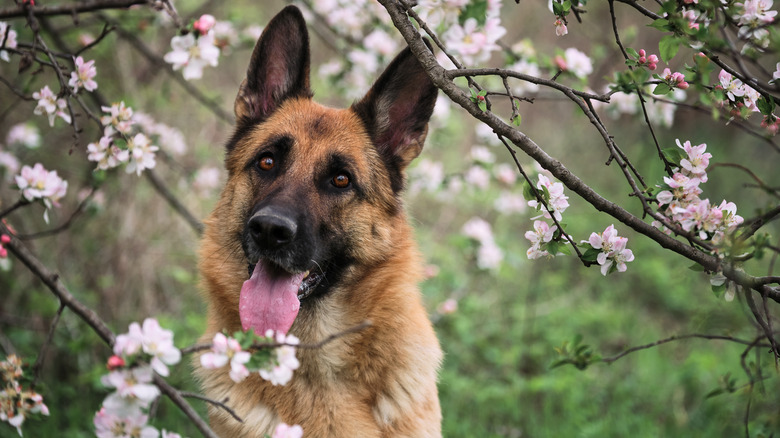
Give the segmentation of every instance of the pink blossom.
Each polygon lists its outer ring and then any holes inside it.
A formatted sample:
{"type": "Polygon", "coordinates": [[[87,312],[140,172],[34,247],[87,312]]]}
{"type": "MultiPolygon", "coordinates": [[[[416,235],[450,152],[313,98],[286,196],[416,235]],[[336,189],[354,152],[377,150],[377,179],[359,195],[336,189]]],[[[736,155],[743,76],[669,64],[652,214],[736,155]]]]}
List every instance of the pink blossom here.
{"type": "Polygon", "coordinates": [[[593,72],[592,60],[583,52],[575,48],[567,48],[564,52],[564,61],[562,65],[558,65],[561,70],[570,72],[579,78],[583,79],[593,72]]]}
{"type": "Polygon", "coordinates": [[[685,80],[685,78],[683,74],[679,72],[671,72],[670,68],[665,68],[661,75],[661,76],[671,88],[678,88],[684,90],[688,88],[689,84],[685,80]]]}
{"type": "Polygon", "coordinates": [[[777,71],[773,72],[773,81],[780,79],[780,63],[779,61],[776,65],[776,70],[777,71]]]}
{"type": "Polygon", "coordinates": [[[126,168],[127,173],[135,172],[139,177],[145,169],[154,168],[156,164],[155,153],[160,148],[151,144],[151,140],[142,133],[138,133],[132,138],[128,140],[127,145],[130,159],[126,168]]]}
{"type": "Polygon", "coordinates": [[[541,245],[551,241],[557,229],[557,226],[550,227],[546,222],[537,220],[533,223],[534,231],[527,231],[523,236],[531,242],[531,246],[527,251],[527,257],[530,259],[537,259],[546,256],[551,256],[547,250],[541,250],[541,245]]]}
{"type": "Polygon", "coordinates": [[[483,29],[478,29],[478,23],[476,19],[472,17],[467,19],[463,25],[455,24],[451,27],[442,35],[448,48],[459,55],[466,64],[477,64],[485,62],[489,59],[492,52],[500,49],[496,42],[506,33],[506,29],[500,25],[500,19],[496,18],[488,18],[483,29]]]}
{"type": "Polygon", "coordinates": [[[47,171],[41,163],[36,163],[32,168],[28,166],[23,166],[20,175],[16,176],[15,179],[18,187],[22,192],[23,197],[29,201],[33,201],[40,198],[48,208],[52,205],[59,206],[58,201],[66,194],[68,183],[58,176],[56,171],[47,171]]]}
{"type": "Polygon", "coordinates": [[[768,133],[772,136],[776,135],[780,130],[780,119],[773,115],[765,116],[762,121],[760,125],[767,130],[768,133]]]}
{"type": "Polygon", "coordinates": [[[706,182],[707,180],[706,169],[712,156],[710,153],[706,153],[706,144],[701,144],[697,146],[692,146],[689,140],[682,144],[681,145],[678,138],[676,141],[677,145],[687,153],[688,157],[681,160],[680,164],[687,172],[696,177],[702,182],[706,182]]]}
{"type": "Polygon", "coordinates": [[[684,207],[676,209],[675,214],[675,219],[679,222],[681,227],[686,231],[693,232],[699,229],[699,237],[706,240],[707,236],[705,229],[705,224],[713,220],[710,216],[710,205],[709,200],[705,199],[693,202],[684,207]]]}
{"type": "Polygon", "coordinates": [[[465,223],[462,228],[462,233],[467,236],[479,242],[486,242],[493,241],[493,235],[491,225],[484,220],[478,217],[474,217],[465,223]]]}
{"type": "Polygon", "coordinates": [[[483,146],[473,146],[470,151],[470,158],[474,161],[487,164],[491,164],[495,161],[495,157],[491,151],[487,147],[483,146]]]}
{"type": "Polygon", "coordinates": [[[556,19],[554,23],[555,27],[555,32],[557,36],[563,36],[567,34],[568,30],[566,25],[562,18],[558,17],[556,17],[556,19]]]}
{"type": "Polygon", "coordinates": [[[215,25],[216,21],[215,17],[209,14],[203,14],[200,18],[193,23],[193,29],[198,32],[202,35],[206,35],[215,25]]]}
{"type": "Polygon", "coordinates": [[[219,48],[215,44],[214,32],[210,32],[196,39],[192,33],[182,36],[174,36],[171,41],[172,51],[165,54],[164,57],[165,62],[171,63],[174,70],[178,70],[182,69],[184,79],[188,80],[201,78],[203,73],[203,69],[207,66],[217,67],[218,63],[218,59],[220,52],[219,48]]]}
{"type": "Polygon", "coordinates": [[[116,355],[113,355],[108,359],[107,364],[107,368],[111,371],[124,367],[126,364],[125,360],[121,357],[116,355]]]}
{"type": "Polygon", "coordinates": [[[145,366],[140,366],[130,369],[115,370],[102,377],[101,381],[105,386],[117,389],[104,400],[103,406],[111,412],[116,413],[121,413],[136,412],[142,408],[147,408],[153,400],[157,398],[160,394],[160,390],[152,383],[153,373],[151,367],[145,366]]]}
{"type": "Polygon", "coordinates": [[[181,435],[177,433],[171,432],[164,429],[161,432],[161,438],[181,438],[181,435]]]}
{"type": "Polygon", "coordinates": [[[398,49],[398,44],[388,33],[381,29],[375,29],[364,38],[362,46],[367,50],[385,57],[392,56],[398,49]]]}
{"type": "Polygon", "coordinates": [[[600,234],[595,232],[591,234],[587,242],[595,249],[601,250],[597,257],[597,261],[601,267],[601,273],[606,276],[614,264],[618,272],[624,272],[627,268],[626,263],[633,261],[634,257],[632,251],[626,248],[628,238],[618,236],[614,225],[610,225],[600,234]]]}
{"type": "Polygon", "coordinates": [[[494,208],[499,212],[507,214],[515,213],[522,214],[527,210],[527,203],[525,199],[522,195],[503,191],[494,202],[494,208]]]}
{"type": "Polygon", "coordinates": [[[236,339],[227,337],[221,333],[217,333],[213,339],[211,352],[205,353],[200,358],[201,364],[204,368],[211,369],[221,368],[230,362],[231,370],[229,374],[230,378],[236,382],[240,382],[248,376],[249,372],[245,365],[250,360],[251,356],[250,352],[243,351],[240,345],[236,339]]]}
{"type": "Polygon", "coordinates": [[[97,162],[97,169],[106,170],[118,166],[121,162],[120,158],[129,158],[129,154],[117,154],[113,151],[119,149],[112,145],[112,138],[109,136],[104,136],[96,143],[91,143],[87,144],[88,160],[91,161],[97,162]]]}
{"type": "Polygon", "coordinates": [[[21,165],[18,159],[11,153],[0,150],[0,169],[5,169],[5,175],[7,179],[12,180],[14,175],[19,171],[21,165]]]}
{"type": "Polygon", "coordinates": [[[744,85],[740,80],[735,78],[729,73],[724,70],[721,70],[718,76],[720,84],[723,89],[726,93],[728,98],[732,101],[736,101],[736,98],[739,97],[744,96],[745,92],[744,85]]]}
{"type": "Polygon", "coordinates": [[[494,173],[497,180],[506,186],[510,186],[514,185],[517,179],[517,169],[510,165],[505,163],[501,163],[494,167],[494,173]]]}
{"type": "Polygon", "coordinates": [[[113,135],[113,129],[123,134],[129,134],[134,123],[133,116],[133,111],[131,107],[126,107],[123,101],[116,103],[109,107],[104,106],[100,109],[108,115],[101,116],[101,124],[112,129],[104,133],[104,135],[113,135]]]}
{"type": "Polygon", "coordinates": [[[493,240],[488,242],[482,242],[477,251],[477,265],[480,269],[489,270],[495,270],[499,268],[504,257],[503,252],[493,240]]]}
{"type": "Polygon", "coordinates": [[[272,438],[302,438],[303,434],[303,428],[299,425],[289,425],[285,423],[280,423],[276,428],[273,434],[272,438]]]}
{"type": "Polygon", "coordinates": [[[81,56],[80,56],[75,59],[76,70],[72,72],[68,85],[72,87],[74,93],[78,93],[79,87],[82,87],[88,91],[93,91],[98,88],[98,84],[93,80],[96,75],[96,68],[94,65],[95,61],[92,60],[85,62],[81,56]]]}
{"type": "Polygon", "coordinates": [[[744,222],[744,220],[741,216],[737,215],[737,207],[735,203],[723,200],[721,204],[717,207],[723,212],[723,223],[730,231],[732,230],[744,222]]]}
{"type": "MultiPolygon", "coordinates": [[[[0,49],[3,48],[15,49],[18,45],[17,40],[17,34],[15,30],[9,28],[9,24],[5,22],[0,22],[0,49]]],[[[0,50],[0,59],[9,62],[10,58],[7,50],[0,50]]]]}
{"type": "Polygon", "coordinates": [[[34,114],[39,115],[46,115],[48,118],[50,126],[54,126],[55,117],[61,117],[66,123],[71,124],[71,116],[65,111],[67,107],[67,102],[61,98],[57,98],[48,86],[45,86],[39,91],[33,93],[33,98],[38,100],[36,108],[34,110],[34,114]]]}
{"type": "Polygon", "coordinates": [[[297,337],[279,332],[274,333],[272,330],[268,330],[264,336],[274,339],[279,344],[290,344],[284,345],[275,349],[275,355],[268,367],[259,370],[260,376],[274,385],[284,385],[290,381],[293,375],[293,371],[297,369],[300,364],[295,355],[295,347],[299,342],[297,337]]]}
{"type": "Polygon", "coordinates": [[[181,358],[181,352],[173,344],[173,331],[162,329],[156,319],[148,318],[144,320],[142,328],[143,338],[143,351],[152,357],[150,364],[157,373],[163,376],[168,376],[169,372],[167,366],[177,364],[181,358]]]}
{"type": "Polygon", "coordinates": [[[451,314],[456,312],[458,308],[458,301],[452,298],[449,298],[438,305],[437,310],[439,314],[446,315],[451,314]]]}
{"type": "Polygon", "coordinates": [[[488,188],[490,181],[490,174],[484,167],[480,166],[471,166],[466,172],[463,177],[465,182],[479,190],[485,190],[488,188]]]}
{"type": "Polygon", "coordinates": [[[118,335],[114,347],[114,353],[119,356],[130,357],[143,352],[151,356],[151,368],[162,376],[169,376],[167,365],[173,365],[179,362],[181,358],[181,352],[173,345],[173,331],[162,329],[156,319],[148,318],[144,320],[143,327],[136,322],[131,323],[127,334],[118,335]]]}
{"type": "Polygon", "coordinates": [[[564,195],[564,189],[563,184],[559,182],[553,183],[543,174],[539,174],[539,179],[537,184],[537,188],[540,192],[544,186],[550,195],[547,201],[547,209],[537,200],[528,201],[528,205],[538,210],[542,209],[542,216],[548,219],[554,218],[559,221],[562,220],[562,213],[569,207],[568,196],[564,195]],[[549,215],[551,211],[553,216],[549,215]]]}
{"type": "Polygon", "coordinates": [[[737,22],[739,29],[738,36],[743,39],[756,39],[760,40],[766,38],[769,33],[765,26],[774,22],[777,11],[771,10],[773,0],[746,0],[743,2],[736,2],[734,5],[741,8],[733,17],[737,22]]]}
{"type": "Polygon", "coordinates": [[[121,416],[103,407],[96,414],[93,421],[96,429],[96,437],[101,438],[158,438],[158,432],[155,428],[147,425],[148,417],[140,412],[135,412],[128,415],[121,416]]]}
{"type": "Polygon", "coordinates": [[[640,65],[644,65],[650,70],[654,70],[657,68],[657,64],[659,60],[658,56],[654,54],[647,55],[645,49],[640,49],[638,52],[639,56],[637,61],[640,65]]]}
{"type": "Polygon", "coordinates": [[[20,123],[15,125],[10,129],[6,138],[7,145],[19,144],[31,149],[34,149],[39,147],[41,143],[41,137],[37,128],[33,125],[25,123],[20,123]]]}

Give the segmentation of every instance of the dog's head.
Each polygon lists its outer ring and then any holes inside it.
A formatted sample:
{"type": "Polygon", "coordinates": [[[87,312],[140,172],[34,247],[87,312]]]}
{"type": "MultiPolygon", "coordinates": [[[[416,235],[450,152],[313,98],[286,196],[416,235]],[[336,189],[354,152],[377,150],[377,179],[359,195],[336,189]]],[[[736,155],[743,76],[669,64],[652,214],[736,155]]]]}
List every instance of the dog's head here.
{"type": "Polygon", "coordinates": [[[226,227],[219,243],[230,254],[232,267],[243,263],[245,281],[240,290],[228,291],[238,308],[243,328],[262,333],[269,329],[288,332],[302,304],[326,296],[341,280],[350,267],[381,262],[393,251],[393,224],[403,215],[399,196],[404,184],[404,169],[421,152],[437,91],[415,57],[406,49],[396,57],[364,97],[347,109],[328,108],[313,102],[309,81],[309,43],[305,23],[299,10],[290,5],[272,19],[262,34],[253,52],[247,74],[235,101],[236,129],[227,146],[226,165],[229,176],[215,215],[220,227],[226,227]]]}

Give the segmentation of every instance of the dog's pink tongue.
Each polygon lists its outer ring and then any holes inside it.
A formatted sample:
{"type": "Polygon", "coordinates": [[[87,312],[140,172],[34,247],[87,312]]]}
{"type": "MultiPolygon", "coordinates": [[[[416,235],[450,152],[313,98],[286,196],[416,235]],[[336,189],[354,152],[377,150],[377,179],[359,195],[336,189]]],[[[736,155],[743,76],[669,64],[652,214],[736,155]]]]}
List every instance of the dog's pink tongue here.
{"type": "Polygon", "coordinates": [[[289,274],[281,270],[272,268],[260,261],[256,266],[249,280],[244,282],[240,293],[239,312],[243,330],[247,331],[253,329],[259,335],[263,336],[268,329],[287,333],[292,325],[298,313],[300,304],[297,294],[305,273],[289,274]]]}

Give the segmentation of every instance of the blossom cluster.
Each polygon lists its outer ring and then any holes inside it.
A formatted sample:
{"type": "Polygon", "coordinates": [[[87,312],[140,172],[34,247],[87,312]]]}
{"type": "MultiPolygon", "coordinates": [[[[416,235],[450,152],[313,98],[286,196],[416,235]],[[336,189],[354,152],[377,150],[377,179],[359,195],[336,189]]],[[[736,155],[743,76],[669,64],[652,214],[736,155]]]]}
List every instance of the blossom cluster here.
{"type": "MultiPolygon", "coordinates": [[[[213,16],[209,14],[204,14],[192,23],[188,33],[172,37],[171,42],[171,51],[166,53],[163,58],[165,62],[171,64],[173,69],[182,71],[182,75],[185,80],[202,79],[204,67],[216,67],[221,53],[229,51],[239,40],[239,36],[231,21],[219,21],[213,16]]],[[[262,29],[256,26],[252,26],[244,31],[247,37],[254,40],[258,38],[262,29]]]]}
{"type": "Polygon", "coordinates": [[[9,24],[5,22],[0,22],[0,59],[7,62],[11,61],[7,50],[2,50],[3,48],[14,49],[17,47],[17,34],[15,30],[11,29],[9,24]]]}
{"type": "MultiPolygon", "coordinates": [[[[168,366],[177,364],[181,358],[181,353],[174,345],[172,332],[162,328],[156,319],[148,318],[141,325],[136,322],[130,324],[128,332],[117,336],[113,349],[114,355],[110,357],[107,363],[109,373],[101,378],[101,383],[116,390],[107,396],[94,418],[96,434],[99,438],[131,437],[155,438],[159,436],[159,431],[148,423],[148,416],[146,412],[150,405],[160,394],[160,390],[153,382],[155,372],[162,376],[169,376],[168,366]]],[[[163,431],[163,437],[177,436],[163,431]]]]}
{"type": "MultiPolygon", "coordinates": [[[[558,227],[563,218],[562,213],[569,207],[568,198],[564,193],[563,183],[553,182],[545,174],[539,173],[535,195],[528,185],[525,191],[529,206],[541,210],[542,214],[534,218],[533,229],[526,232],[523,236],[532,243],[526,254],[529,259],[549,258],[570,253],[566,246],[564,230],[558,227]],[[556,224],[550,224],[539,218],[555,219],[556,224]]],[[[606,275],[615,271],[624,272],[627,268],[626,263],[633,261],[634,257],[632,251],[626,248],[627,238],[618,236],[614,226],[610,225],[601,233],[591,233],[590,239],[581,241],[580,246],[587,250],[582,256],[584,260],[596,262],[601,266],[601,274],[606,275]]]]}
{"type": "Polygon", "coordinates": [[[152,117],[144,113],[136,112],[122,102],[118,102],[109,107],[101,107],[105,114],[101,118],[101,122],[104,126],[103,136],[96,142],[87,145],[88,160],[97,163],[97,170],[107,170],[124,164],[126,172],[140,175],[144,170],[154,168],[156,164],[156,154],[160,147],[152,143],[157,143],[163,146],[165,150],[175,155],[182,155],[186,150],[186,145],[183,134],[179,130],[155,121],[152,117]]]}
{"type": "Polygon", "coordinates": [[[723,91],[726,98],[726,102],[734,111],[738,116],[740,109],[745,108],[751,112],[760,112],[757,103],[761,96],[756,90],[724,70],[721,70],[718,76],[718,83],[715,88],[723,91]]]}
{"type": "Polygon", "coordinates": [[[226,336],[221,333],[217,333],[212,340],[211,350],[201,355],[200,361],[202,366],[207,369],[218,369],[230,365],[229,375],[232,380],[239,383],[249,376],[251,372],[257,371],[260,376],[274,385],[284,385],[291,380],[293,373],[300,365],[297,359],[295,346],[300,342],[295,336],[268,330],[263,337],[258,338],[252,334],[237,334],[241,339],[226,336]],[[256,342],[269,344],[275,342],[279,346],[273,349],[273,353],[262,357],[255,357],[248,350],[256,342]]]}
{"type": "MultiPolygon", "coordinates": [[[[684,230],[696,234],[701,240],[710,240],[714,243],[720,242],[726,233],[733,231],[737,226],[743,222],[743,218],[736,214],[737,208],[734,203],[724,200],[717,206],[710,203],[709,199],[701,199],[699,195],[703,192],[699,185],[708,181],[706,170],[712,155],[706,151],[706,143],[695,146],[689,141],[682,143],[677,139],[677,146],[684,151],[685,155],[679,162],[680,167],[675,169],[672,177],[664,177],[664,185],[658,186],[662,189],[656,196],[660,212],[666,216],[672,223],[678,225],[684,230]]],[[[654,225],[670,233],[670,230],[657,221],[653,221],[654,225]]]]}
{"type": "Polygon", "coordinates": [[[597,263],[601,266],[601,273],[605,276],[612,271],[624,272],[627,268],[626,263],[634,260],[634,256],[631,250],[626,248],[628,239],[618,235],[614,225],[610,225],[601,233],[592,233],[587,241],[582,241],[582,243],[589,245],[591,249],[597,252],[596,259],[597,263]]]}
{"type": "Polygon", "coordinates": [[[44,213],[44,219],[48,224],[48,209],[54,206],[59,206],[59,200],[64,197],[67,191],[68,183],[57,175],[57,171],[47,171],[41,163],[36,163],[33,167],[23,166],[20,174],[15,177],[16,184],[21,192],[23,198],[29,202],[40,200],[42,201],[46,209],[44,213]]]}
{"type": "Polygon", "coordinates": [[[39,115],[45,115],[48,119],[50,127],[53,127],[56,117],[62,118],[66,123],[70,124],[72,119],[69,113],[65,111],[67,107],[67,102],[64,98],[58,97],[54,94],[47,84],[40,90],[33,93],[32,98],[38,101],[35,109],[34,110],[34,114],[39,115]]]}
{"type": "Polygon", "coordinates": [[[487,221],[478,217],[474,217],[465,223],[462,228],[462,233],[466,236],[476,241],[479,245],[477,252],[477,266],[482,269],[486,270],[490,269],[494,270],[499,268],[504,257],[503,252],[498,246],[495,241],[491,226],[487,221]]]}
{"type": "Polygon", "coordinates": [[[739,27],[738,36],[742,39],[751,41],[760,47],[766,48],[769,42],[769,31],[766,26],[773,23],[778,12],[771,9],[774,0],[746,0],[743,2],[736,2],[735,5],[739,8],[737,12],[732,18],[736,20],[739,27]]]}
{"type": "Polygon", "coordinates": [[[50,415],[48,408],[43,402],[42,396],[34,391],[23,387],[21,381],[25,379],[22,360],[17,356],[11,353],[5,360],[0,362],[0,375],[2,382],[0,389],[0,421],[6,422],[15,427],[19,435],[22,436],[22,425],[27,418],[34,414],[50,415]]]}
{"type": "Polygon", "coordinates": [[[312,11],[325,20],[337,34],[344,38],[362,42],[348,50],[344,59],[334,59],[320,66],[319,74],[335,82],[349,84],[341,90],[348,98],[358,98],[369,86],[383,65],[387,64],[401,47],[397,38],[393,37],[392,24],[381,5],[376,2],[364,0],[316,0],[310,3],[312,11]]]}

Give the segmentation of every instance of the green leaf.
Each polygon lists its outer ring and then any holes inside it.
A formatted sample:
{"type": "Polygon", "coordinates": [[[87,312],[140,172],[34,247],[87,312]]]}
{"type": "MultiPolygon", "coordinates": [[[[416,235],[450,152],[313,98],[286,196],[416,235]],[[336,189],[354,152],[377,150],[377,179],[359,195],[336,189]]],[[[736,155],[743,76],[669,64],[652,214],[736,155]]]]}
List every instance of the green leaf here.
{"type": "Polygon", "coordinates": [[[709,392],[705,397],[705,399],[707,399],[724,393],[726,391],[720,387],[709,392]]]}
{"type": "Polygon", "coordinates": [[[585,252],[581,258],[585,260],[593,263],[597,262],[597,258],[601,250],[590,247],[585,252]]]}
{"type": "Polygon", "coordinates": [[[482,100],[481,100],[478,102],[478,106],[482,112],[486,112],[487,110],[487,105],[486,101],[482,100]]]}
{"type": "Polygon", "coordinates": [[[553,1],[552,4],[553,9],[553,13],[557,16],[562,16],[563,14],[563,5],[557,1],[553,1]]]}
{"type": "Polygon", "coordinates": [[[657,85],[653,91],[654,96],[655,95],[664,95],[668,94],[673,91],[672,90],[672,89],[668,84],[664,83],[661,83],[657,85]]]}
{"type": "Polygon", "coordinates": [[[515,126],[520,126],[522,117],[520,116],[522,115],[518,114],[512,119],[512,124],[515,126]]]}
{"type": "Polygon", "coordinates": [[[536,196],[534,194],[533,188],[527,180],[525,180],[523,184],[523,195],[524,197],[527,201],[536,200],[536,196]]]}
{"type": "Polygon", "coordinates": [[[716,295],[714,296],[718,297],[722,296],[725,291],[727,287],[726,283],[723,284],[718,286],[711,286],[712,292],[716,295]]]}
{"type": "Polygon", "coordinates": [[[659,53],[663,61],[667,63],[676,55],[679,49],[681,44],[681,40],[677,37],[673,35],[667,35],[662,37],[659,43],[659,53]]]}
{"type": "Polygon", "coordinates": [[[679,164],[681,160],[687,156],[684,150],[677,147],[671,147],[662,149],[662,153],[668,162],[679,164]]]}
{"type": "Polygon", "coordinates": [[[705,268],[700,264],[696,263],[692,265],[687,268],[689,269],[696,272],[704,272],[705,270],[705,268]]]}
{"type": "Polygon", "coordinates": [[[774,100],[770,100],[763,96],[755,102],[758,108],[763,115],[767,116],[772,114],[775,108],[774,100]]]}
{"type": "Polygon", "coordinates": [[[464,24],[467,19],[471,18],[475,18],[480,25],[485,25],[487,17],[488,0],[473,0],[467,4],[458,18],[461,25],[464,24]]]}
{"type": "Polygon", "coordinates": [[[660,31],[671,31],[673,30],[670,25],[669,21],[666,19],[661,18],[654,21],[650,24],[648,26],[656,29],[660,31]]]}
{"type": "Polygon", "coordinates": [[[638,58],[639,56],[638,52],[634,49],[629,47],[625,49],[628,54],[629,55],[634,58],[638,58]]]}

